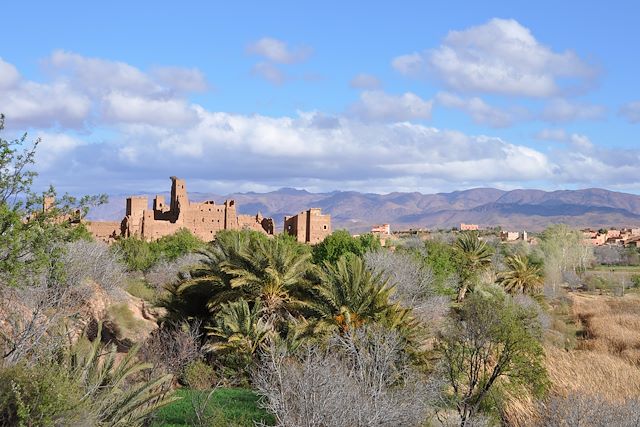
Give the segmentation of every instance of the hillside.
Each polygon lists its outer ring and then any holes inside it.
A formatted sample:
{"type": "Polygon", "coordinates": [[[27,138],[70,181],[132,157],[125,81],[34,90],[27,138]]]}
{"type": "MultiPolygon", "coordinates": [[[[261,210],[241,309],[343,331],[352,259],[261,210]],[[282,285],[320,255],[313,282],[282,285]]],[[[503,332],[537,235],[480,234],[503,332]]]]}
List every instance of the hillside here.
{"type": "MultiPolygon", "coordinates": [[[[189,197],[193,200],[213,199],[220,203],[226,199],[236,199],[240,213],[253,214],[260,211],[263,215],[273,217],[281,227],[283,216],[294,214],[310,207],[319,207],[332,215],[334,228],[346,228],[353,232],[366,231],[372,225],[380,223],[390,223],[393,229],[404,229],[412,227],[431,228],[446,228],[457,226],[462,222],[479,224],[484,227],[499,226],[508,229],[540,230],[552,223],[564,223],[579,227],[640,226],[640,196],[601,189],[565,190],[548,192],[540,190],[520,190],[506,191],[490,188],[480,188],[448,193],[429,194],[396,192],[384,195],[351,191],[336,191],[328,193],[312,193],[302,190],[284,188],[276,191],[265,193],[233,193],[225,196],[192,192],[189,197]]],[[[89,215],[90,219],[115,220],[123,217],[126,195],[110,196],[109,203],[94,209],[89,215]]]]}

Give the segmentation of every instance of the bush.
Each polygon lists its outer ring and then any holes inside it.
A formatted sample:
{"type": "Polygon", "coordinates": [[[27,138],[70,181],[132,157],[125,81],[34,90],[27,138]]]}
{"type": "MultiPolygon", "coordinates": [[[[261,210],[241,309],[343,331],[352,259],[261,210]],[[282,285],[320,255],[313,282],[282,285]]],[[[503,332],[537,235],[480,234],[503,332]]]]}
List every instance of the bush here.
{"type": "Polygon", "coordinates": [[[117,252],[121,254],[129,270],[134,271],[146,271],[160,261],[173,261],[183,256],[205,247],[205,243],[194,235],[187,229],[181,229],[172,235],[165,236],[153,242],[147,242],[135,236],[119,239],[113,247],[117,252]]]}
{"type": "Polygon", "coordinates": [[[328,347],[314,346],[301,348],[295,354],[274,345],[264,354],[254,377],[254,389],[265,398],[265,408],[275,415],[279,427],[307,426],[421,426],[426,420],[430,390],[420,374],[413,370],[404,351],[400,337],[393,332],[375,328],[359,328],[344,336],[334,336],[328,347]]]}
{"type": "Polygon", "coordinates": [[[182,378],[183,382],[191,388],[197,390],[204,390],[212,388],[216,381],[216,376],[213,367],[201,360],[195,360],[187,365],[184,370],[183,376],[182,378]]]}
{"type": "MultiPolygon", "coordinates": [[[[18,364],[0,371],[0,425],[6,426],[29,425],[47,426],[62,425],[69,425],[82,419],[81,414],[84,408],[78,404],[82,397],[81,389],[67,374],[57,366],[46,364],[31,366],[24,364],[18,364]]],[[[83,422],[91,423],[84,417],[83,422]]]]}
{"type": "Polygon", "coordinates": [[[325,261],[334,263],[344,255],[349,253],[361,256],[370,251],[373,251],[381,247],[379,239],[375,236],[371,234],[365,234],[358,237],[352,237],[347,230],[338,230],[329,235],[320,243],[313,247],[313,262],[317,264],[321,264],[325,261]]]}
{"type": "Polygon", "coordinates": [[[144,271],[151,267],[156,261],[156,257],[152,251],[149,243],[135,236],[120,239],[112,246],[113,250],[121,254],[125,263],[130,271],[144,271]]]}

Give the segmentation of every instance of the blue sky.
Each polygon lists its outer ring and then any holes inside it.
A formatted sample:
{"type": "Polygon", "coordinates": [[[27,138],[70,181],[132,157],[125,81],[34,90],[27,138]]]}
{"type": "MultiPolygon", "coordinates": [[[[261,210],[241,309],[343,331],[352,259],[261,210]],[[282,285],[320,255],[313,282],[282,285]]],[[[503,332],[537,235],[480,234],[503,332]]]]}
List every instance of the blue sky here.
{"type": "Polygon", "coordinates": [[[634,49],[640,39],[640,7],[633,2],[326,2],[111,2],[100,5],[86,2],[21,2],[2,5],[3,44],[0,48],[0,109],[6,116],[5,139],[25,130],[42,138],[38,160],[39,185],[54,183],[60,190],[78,193],[165,190],[170,174],[187,178],[191,189],[221,193],[251,190],[264,191],[287,186],[319,191],[352,189],[363,191],[446,191],[482,186],[547,189],[600,187],[640,193],[638,134],[640,124],[639,61],[634,49]]]}

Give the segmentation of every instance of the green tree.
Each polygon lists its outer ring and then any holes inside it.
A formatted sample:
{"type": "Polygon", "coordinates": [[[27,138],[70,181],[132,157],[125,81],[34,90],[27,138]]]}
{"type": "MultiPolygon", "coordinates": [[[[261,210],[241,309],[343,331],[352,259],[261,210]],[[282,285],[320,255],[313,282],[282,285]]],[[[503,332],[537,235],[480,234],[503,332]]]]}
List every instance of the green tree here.
{"type": "Polygon", "coordinates": [[[252,365],[259,349],[262,348],[268,338],[273,335],[273,326],[265,318],[260,301],[256,301],[251,307],[245,299],[241,299],[222,305],[216,316],[214,326],[209,329],[208,336],[213,340],[204,348],[209,351],[214,352],[224,365],[235,370],[242,375],[248,374],[248,370],[252,365]]]}
{"type": "Polygon", "coordinates": [[[490,266],[492,262],[493,252],[492,248],[479,238],[477,232],[463,232],[457,239],[454,247],[459,256],[461,261],[460,270],[460,282],[458,292],[457,301],[460,302],[465,298],[467,291],[473,287],[478,280],[479,274],[490,266]]]}
{"type": "Polygon", "coordinates": [[[329,235],[320,243],[313,247],[313,262],[318,265],[322,265],[324,261],[334,263],[342,256],[349,253],[361,256],[366,252],[376,250],[381,247],[379,239],[372,234],[365,234],[358,237],[351,236],[349,232],[345,230],[338,230],[329,235]]]}
{"type": "Polygon", "coordinates": [[[506,270],[498,274],[498,283],[502,285],[507,292],[512,293],[519,293],[534,294],[539,293],[542,287],[544,279],[542,270],[539,266],[532,263],[527,256],[521,255],[508,256],[505,260],[506,270]]]}
{"type": "Polygon", "coordinates": [[[379,323],[391,328],[401,328],[409,326],[411,322],[410,311],[390,302],[389,298],[395,289],[389,285],[381,273],[373,275],[366,267],[361,258],[353,255],[342,256],[334,265],[326,261],[317,285],[312,288],[312,296],[309,303],[316,321],[313,325],[318,331],[345,333],[350,330],[371,323],[379,323]]]}
{"type": "MultiPolygon", "coordinates": [[[[51,209],[43,211],[44,197],[56,197],[55,189],[51,188],[39,195],[32,190],[33,179],[38,175],[32,170],[39,139],[30,144],[27,143],[27,137],[25,133],[21,138],[11,141],[0,138],[0,280],[3,284],[26,285],[33,280],[39,280],[42,274],[63,274],[62,270],[50,269],[62,253],[61,244],[82,237],[76,226],[66,219],[80,219],[87,213],[89,206],[106,202],[106,195],[78,198],[66,195],[58,199],[51,209]]],[[[0,114],[0,131],[4,130],[4,116],[0,114]]]]}
{"type": "Polygon", "coordinates": [[[463,302],[456,319],[452,320],[440,338],[440,347],[447,382],[450,386],[450,399],[460,415],[462,427],[469,425],[491,393],[497,392],[501,388],[510,388],[512,394],[525,391],[540,396],[545,392],[548,382],[544,364],[544,354],[541,343],[541,328],[534,310],[522,307],[516,303],[498,287],[493,286],[481,292],[475,292],[463,302]]]}
{"type": "Polygon", "coordinates": [[[204,322],[211,321],[211,315],[217,313],[223,304],[241,299],[252,302],[259,300],[264,308],[260,312],[279,326],[288,318],[296,315],[305,305],[302,299],[307,285],[306,274],[311,267],[310,254],[306,246],[287,238],[277,238],[269,239],[258,233],[241,231],[219,233],[209,249],[202,251],[204,258],[200,266],[192,270],[187,277],[174,287],[169,289],[170,295],[163,303],[173,316],[188,315],[204,316],[204,322]]]}
{"type": "Polygon", "coordinates": [[[550,225],[541,233],[539,249],[544,259],[545,273],[547,280],[552,284],[554,293],[556,288],[563,280],[564,273],[570,272],[579,274],[585,270],[593,260],[593,247],[585,242],[581,232],[571,228],[564,224],[550,225]]]}
{"type": "Polygon", "coordinates": [[[171,235],[165,236],[155,241],[150,244],[150,249],[156,260],[163,259],[161,260],[172,261],[182,256],[204,248],[206,244],[196,236],[191,233],[188,229],[183,228],[171,235]]]}

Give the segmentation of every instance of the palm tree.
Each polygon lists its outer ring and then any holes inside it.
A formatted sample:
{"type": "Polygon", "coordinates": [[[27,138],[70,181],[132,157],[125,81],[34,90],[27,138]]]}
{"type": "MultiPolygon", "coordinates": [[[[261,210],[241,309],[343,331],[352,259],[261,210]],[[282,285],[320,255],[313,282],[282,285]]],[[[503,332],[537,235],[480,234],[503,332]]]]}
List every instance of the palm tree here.
{"type": "Polygon", "coordinates": [[[543,282],[543,275],[540,267],[531,263],[527,256],[519,255],[514,255],[506,258],[505,263],[508,269],[498,274],[498,281],[508,293],[522,293],[533,294],[538,292],[542,286],[543,282]]]}
{"type": "Polygon", "coordinates": [[[219,232],[210,249],[199,252],[205,257],[200,266],[196,268],[173,288],[169,289],[170,295],[162,304],[170,313],[183,311],[204,317],[205,322],[218,312],[224,304],[242,299],[252,302],[259,299],[262,303],[262,315],[268,318],[288,319],[304,307],[300,297],[306,284],[305,275],[311,267],[309,250],[296,242],[280,237],[270,239],[255,232],[237,231],[219,232]]]}
{"type": "MultiPolygon", "coordinates": [[[[258,240],[249,245],[246,249],[238,252],[236,256],[221,263],[220,268],[230,279],[229,284],[231,294],[249,299],[258,299],[262,302],[264,315],[268,317],[286,318],[299,311],[305,304],[295,296],[301,293],[301,288],[306,284],[305,277],[310,267],[310,252],[303,252],[297,248],[297,244],[283,239],[276,239],[258,240]]],[[[215,305],[216,301],[210,301],[215,305]]]]}
{"type": "Polygon", "coordinates": [[[460,273],[461,279],[457,297],[457,301],[461,302],[464,298],[467,292],[477,279],[478,274],[490,266],[492,261],[493,252],[492,248],[483,241],[479,239],[478,234],[474,232],[463,232],[456,241],[454,248],[461,258],[462,266],[460,273]]]}
{"type": "Polygon", "coordinates": [[[312,298],[309,305],[317,320],[313,323],[313,327],[318,333],[325,332],[334,332],[345,333],[349,330],[373,322],[377,322],[389,327],[402,327],[410,322],[409,310],[403,309],[398,305],[390,303],[389,298],[394,291],[393,286],[388,286],[387,281],[383,279],[381,274],[374,275],[366,268],[362,259],[356,256],[342,256],[335,265],[325,262],[323,270],[320,275],[318,284],[312,288],[312,298]]]}
{"type": "Polygon", "coordinates": [[[214,338],[214,342],[209,344],[204,348],[210,351],[221,353],[235,352],[253,356],[267,338],[272,331],[272,327],[262,316],[264,310],[258,300],[251,309],[247,301],[242,298],[236,301],[225,304],[223,304],[216,317],[215,326],[210,328],[209,336],[214,338]]]}
{"type": "Polygon", "coordinates": [[[149,414],[179,398],[173,396],[168,392],[172,378],[171,374],[156,376],[148,381],[136,381],[135,377],[139,372],[153,368],[152,364],[138,362],[137,357],[139,345],[133,346],[118,363],[116,345],[102,345],[101,338],[102,325],[98,324],[97,338],[91,343],[83,337],[75,343],[61,351],[59,363],[67,369],[71,378],[78,382],[85,391],[80,403],[88,404],[90,414],[96,418],[91,425],[104,426],[141,426],[149,414]]]}

